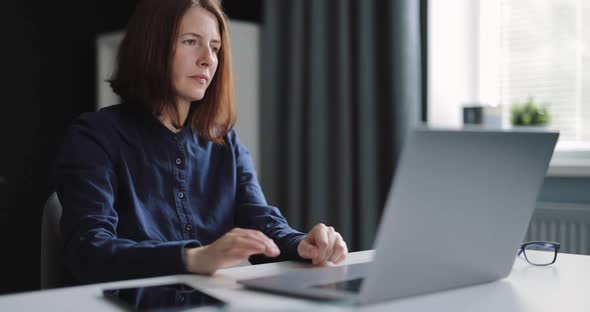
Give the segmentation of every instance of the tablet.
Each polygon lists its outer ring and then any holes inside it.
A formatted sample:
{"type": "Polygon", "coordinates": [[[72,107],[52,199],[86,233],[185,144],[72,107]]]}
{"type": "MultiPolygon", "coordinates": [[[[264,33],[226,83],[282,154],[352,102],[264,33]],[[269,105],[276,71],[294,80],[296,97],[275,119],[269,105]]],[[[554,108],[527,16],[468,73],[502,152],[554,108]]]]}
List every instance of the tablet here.
{"type": "Polygon", "coordinates": [[[177,311],[202,307],[223,307],[225,302],[202,292],[184,283],[176,283],[172,284],[168,284],[140,287],[103,289],[103,295],[108,299],[129,310],[136,311],[177,311]]]}

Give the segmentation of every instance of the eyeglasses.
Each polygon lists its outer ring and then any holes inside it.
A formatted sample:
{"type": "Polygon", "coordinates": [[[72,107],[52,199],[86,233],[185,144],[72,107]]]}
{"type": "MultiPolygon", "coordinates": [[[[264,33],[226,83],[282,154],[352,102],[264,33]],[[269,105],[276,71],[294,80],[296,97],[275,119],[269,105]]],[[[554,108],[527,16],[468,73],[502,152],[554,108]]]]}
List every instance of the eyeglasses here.
{"type": "Polygon", "coordinates": [[[530,242],[526,242],[522,244],[518,252],[518,256],[523,255],[527,262],[533,265],[540,266],[544,266],[552,264],[555,262],[558,252],[560,248],[560,243],[555,242],[539,241],[532,241],[530,242]]]}

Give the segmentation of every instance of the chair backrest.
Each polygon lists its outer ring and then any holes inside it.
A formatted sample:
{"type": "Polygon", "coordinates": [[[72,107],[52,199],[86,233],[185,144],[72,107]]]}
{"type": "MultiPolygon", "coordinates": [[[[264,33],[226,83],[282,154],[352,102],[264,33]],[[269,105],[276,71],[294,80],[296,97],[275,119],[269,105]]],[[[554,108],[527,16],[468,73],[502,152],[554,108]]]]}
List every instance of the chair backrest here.
{"type": "Polygon", "coordinates": [[[62,208],[56,193],[53,193],[47,200],[43,210],[41,238],[41,288],[44,289],[64,286],[64,267],[62,259],[63,247],[63,242],[60,230],[60,221],[62,214],[62,208]]]}

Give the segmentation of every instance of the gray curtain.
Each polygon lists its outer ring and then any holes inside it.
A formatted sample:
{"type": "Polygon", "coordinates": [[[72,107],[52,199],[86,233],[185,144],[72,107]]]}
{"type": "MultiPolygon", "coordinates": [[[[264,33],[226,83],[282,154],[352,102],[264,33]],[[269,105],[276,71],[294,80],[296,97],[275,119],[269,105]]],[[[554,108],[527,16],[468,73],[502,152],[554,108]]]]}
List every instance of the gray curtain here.
{"type": "Polygon", "coordinates": [[[420,120],[421,92],[420,1],[414,0],[385,1],[381,0],[266,0],[261,41],[261,156],[260,180],[270,203],[279,207],[293,227],[306,232],[319,221],[334,226],[344,237],[351,251],[371,248],[405,133],[420,120]]]}

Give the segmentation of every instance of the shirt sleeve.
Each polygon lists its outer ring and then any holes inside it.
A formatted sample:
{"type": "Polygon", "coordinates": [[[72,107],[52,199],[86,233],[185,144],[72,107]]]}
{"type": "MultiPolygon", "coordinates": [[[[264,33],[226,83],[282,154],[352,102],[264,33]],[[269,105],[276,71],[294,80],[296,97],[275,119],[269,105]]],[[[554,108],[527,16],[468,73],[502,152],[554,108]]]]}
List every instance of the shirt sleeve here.
{"type": "Polygon", "coordinates": [[[66,268],[80,283],[91,283],[163,275],[187,273],[183,260],[183,248],[190,246],[198,246],[198,241],[175,241],[171,242],[153,241],[134,241],[117,236],[118,215],[115,208],[117,195],[117,176],[113,153],[115,149],[110,146],[105,132],[113,130],[95,126],[92,120],[79,118],[69,129],[56,164],[56,183],[58,196],[63,210],[61,221],[61,229],[64,240],[64,259],[66,268]]]}
{"type": "Polygon", "coordinates": [[[250,258],[250,262],[255,263],[259,263],[290,260],[305,260],[298,255],[297,246],[306,234],[293,229],[289,226],[287,221],[278,208],[267,204],[265,197],[258,181],[252,159],[246,147],[241,144],[234,130],[230,132],[237,163],[237,204],[236,223],[238,227],[259,230],[274,241],[280,249],[281,253],[278,257],[272,258],[266,257],[262,255],[257,255],[250,258]]]}

